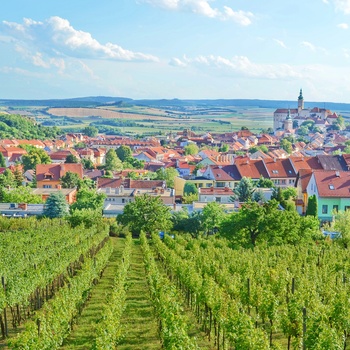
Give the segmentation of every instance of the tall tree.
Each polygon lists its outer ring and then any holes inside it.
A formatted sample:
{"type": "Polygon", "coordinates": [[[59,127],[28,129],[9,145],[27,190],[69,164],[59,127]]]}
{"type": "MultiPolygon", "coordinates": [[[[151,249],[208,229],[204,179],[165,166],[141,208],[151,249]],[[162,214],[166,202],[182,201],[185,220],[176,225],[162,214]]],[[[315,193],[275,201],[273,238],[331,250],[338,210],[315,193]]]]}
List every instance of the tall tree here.
{"type": "Polygon", "coordinates": [[[80,189],[79,190],[76,197],[76,202],[71,205],[71,213],[75,210],[79,210],[88,209],[96,210],[102,213],[104,202],[106,195],[103,193],[99,193],[94,189],[89,188],[85,186],[80,189]]]}
{"type": "Polygon", "coordinates": [[[65,163],[79,163],[79,159],[74,155],[72,154],[68,154],[65,160],[65,163]]]}
{"type": "Polygon", "coordinates": [[[92,137],[96,137],[98,133],[98,129],[94,126],[87,126],[83,129],[83,133],[87,136],[92,137]]]}
{"type": "Polygon", "coordinates": [[[219,227],[225,216],[224,207],[218,203],[216,202],[210,202],[203,208],[202,215],[202,224],[204,231],[208,234],[212,233],[216,233],[219,227]]]}
{"type": "Polygon", "coordinates": [[[22,162],[25,171],[31,169],[35,169],[37,164],[51,164],[51,159],[46,152],[42,149],[36,148],[31,148],[28,153],[22,156],[22,162]]]}
{"type": "Polygon", "coordinates": [[[185,153],[185,155],[194,155],[198,153],[199,151],[199,150],[198,146],[194,143],[192,143],[188,144],[188,145],[184,147],[185,153]]]}
{"type": "Polygon", "coordinates": [[[6,161],[4,156],[3,153],[0,152],[0,167],[6,167],[6,161]]]}
{"type": "Polygon", "coordinates": [[[193,182],[186,181],[184,186],[184,190],[183,191],[185,195],[194,194],[198,194],[198,190],[196,186],[193,182]]]}
{"type": "Polygon", "coordinates": [[[128,158],[132,156],[132,151],[130,147],[125,145],[121,145],[121,146],[117,148],[116,153],[119,159],[123,162],[128,158]]]}
{"type": "Polygon", "coordinates": [[[44,208],[43,215],[50,218],[61,218],[67,216],[69,213],[69,206],[65,198],[64,194],[60,191],[53,193],[47,198],[44,208]]]}
{"type": "Polygon", "coordinates": [[[315,195],[313,195],[308,198],[308,203],[306,211],[306,215],[310,215],[316,217],[318,216],[317,199],[315,195]]]}
{"type": "Polygon", "coordinates": [[[80,181],[79,175],[77,173],[68,171],[60,178],[60,181],[63,189],[64,188],[73,188],[77,187],[80,181]]]}
{"type": "Polygon", "coordinates": [[[2,202],[9,203],[20,203],[35,204],[39,204],[43,203],[42,196],[33,194],[33,190],[29,187],[23,186],[16,187],[18,188],[8,190],[4,189],[3,195],[2,202]]]}
{"type": "Polygon", "coordinates": [[[172,225],[170,208],[164,205],[160,197],[157,197],[146,195],[136,196],[134,202],[127,203],[122,214],[118,214],[117,221],[122,224],[128,225],[131,231],[135,234],[139,235],[142,230],[146,233],[151,233],[159,231],[168,231],[172,225]]]}
{"type": "Polygon", "coordinates": [[[178,171],[174,168],[172,167],[168,167],[170,168],[161,168],[156,171],[158,181],[159,180],[165,180],[166,182],[167,187],[172,188],[174,187],[174,179],[179,175],[178,171]]]}
{"type": "Polygon", "coordinates": [[[114,149],[109,149],[106,154],[105,167],[106,170],[114,171],[118,171],[122,170],[122,163],[120,159],[118,158],[114,149]]]}
{"type": "MultiPolygon", "coordinates": [[[[233,191],[236,196],[240,202],[247,202],[252,200],[252,196],[255,190],[255,188],[251,179],[243,176],[239,183],[235,188],[233,191]]],[[[230,199],[233,201],[237,198],[234,197],[230,199]]]]}

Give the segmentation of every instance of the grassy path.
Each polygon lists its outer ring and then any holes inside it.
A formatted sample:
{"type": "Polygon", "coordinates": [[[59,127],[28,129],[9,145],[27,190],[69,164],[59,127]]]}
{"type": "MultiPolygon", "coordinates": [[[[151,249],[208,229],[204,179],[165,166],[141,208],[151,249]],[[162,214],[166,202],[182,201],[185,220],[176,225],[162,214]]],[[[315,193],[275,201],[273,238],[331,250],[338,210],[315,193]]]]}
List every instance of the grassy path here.
{"type": "Polygon", "coordinates": [[[131,258],[131,264],[127,281],[128,285],[126,305],[126,309],[122,319],[122,323],[124,328],[125,337],[118,346],[118,350],[140,350],[161,349],[161,344],[157,332],[157,323],[153,315],[153,307],[149,298],[149,292],[145,274],[142,251],[138,240],[134,240],[131,258]]]}
{"type": "Polygon", "coordinates": [[[102,308],[106,301],[106,297],[110,292],[113,285],[115,274],[124,249],[124,239],[111,238],[113,241],[114,247],[114,251],[111,256],[110,260],[105,269],[102,277],[97,285],[93,287],[90,298],[77,321],[77,322],[69,336],[64,342],[62,349],[66,349],[68,350],[72,349],[76,350],[81,349],[91,349],[95,339],[94,326],[97,320],[101,317],[102,308]]]}

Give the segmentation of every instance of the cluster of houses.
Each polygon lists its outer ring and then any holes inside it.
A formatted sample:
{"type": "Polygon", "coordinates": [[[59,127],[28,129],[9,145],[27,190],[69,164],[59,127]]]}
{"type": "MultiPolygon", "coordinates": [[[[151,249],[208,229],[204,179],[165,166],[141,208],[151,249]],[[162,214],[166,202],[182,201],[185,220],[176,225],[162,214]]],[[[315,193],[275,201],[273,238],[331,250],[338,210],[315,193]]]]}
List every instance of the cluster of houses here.
{"type": "MultiPolygon", "coordinates": [[[[271,180],[277,188],[296,187],[298,195],[295,203],[300,214],[305,214],[309,197],[314,194],[318,200],[318,215],[321,220],[331,220],[333,210],[347,210],[350,206],[350,155],[342,153],[350,136],[350,129],[338,130],[332,127],[339,117],[329,110],[317,108],[305,109],[301,90],[297,109],[277,109],[274,114],[274,132],[255,134],[245,129],[234,132],[198,135],[189,130],[162,136],[138,140],[128,137],[99,135],[93,138],[80,134],[68,134],[60,139],[47,141],[6,139],[0,140],[0,151],[5,159],[6,167],[11,169],[20,163],[26,151],[21,145],[28,144],[46,151],[51,159],[52,164],[42,164],[24,173],[25,181],[32,182],[35,173],[36,187],[32,192],[41,195],[44,200],[54,191],[63,191],[69,204],[74,203],[76,196],[76,189],[62,189],[60,180],[68,171],[78,174],[79,178],[87,177],[95,181],[97,190],[106,194],[104,215],[113,216],[123,211],[123,207],[137,196],[145,193],[159,197],[176,211],[183,195],[184,184],[189,181],[195,184],[199,192],[198,200],[193,204],[192,209],[200,209],[209,202],[214,201],[221,203],[232,211],[241,204],[233,201],[233,190],[244,176],[256,181],[263,177],[271,180]],[[106,178],[103,168],[108,150],[117,148],[122,145],[129,146],[134,158],[144,162],[143,169],[127,169],[113,174],[113,178],[106,178]],[[318,125],[325,124],[317,132],[308,134],[305,141],[294,141],[291,155],[281,147],[281,139],[293,135],[302,123],[311,120],[318,125]],[[177,169],[174,188],[167,188],[165,180],[149,180],[151,173],[171,167],[177,169]],[[94,163],[95,169],[83,169],[82,163],[64,163],[69,155],[75,156],[78,160],[87,159],[94,163]],[[198,152],[187,154],[186,147],[192,144],[198,145],[198,152]],[[224,145],[225,152],[218,152],[224,145]]],[[[6,215],[26,210],[30,213],[30,205],[18,208],[16,204],[1,204],[0,212],[6,215]]],[[[272,191],[265,191],[265,196],[268,200],[272,191]]]]}

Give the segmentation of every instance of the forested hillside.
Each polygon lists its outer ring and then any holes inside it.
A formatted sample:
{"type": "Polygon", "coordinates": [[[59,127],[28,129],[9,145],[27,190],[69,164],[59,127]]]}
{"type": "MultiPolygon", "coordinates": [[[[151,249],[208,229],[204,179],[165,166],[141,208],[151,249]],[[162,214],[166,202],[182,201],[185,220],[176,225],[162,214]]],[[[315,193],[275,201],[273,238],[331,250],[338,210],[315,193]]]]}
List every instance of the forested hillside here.
{"type": "Polygon", "coordinates": [[[29,118],[17,115],[0,114],[0,139],[7,138],[30,139],[52,139],[59,135],[61,131],[56,127],[44,127],[37,123],[33,120],[29,118]]]}

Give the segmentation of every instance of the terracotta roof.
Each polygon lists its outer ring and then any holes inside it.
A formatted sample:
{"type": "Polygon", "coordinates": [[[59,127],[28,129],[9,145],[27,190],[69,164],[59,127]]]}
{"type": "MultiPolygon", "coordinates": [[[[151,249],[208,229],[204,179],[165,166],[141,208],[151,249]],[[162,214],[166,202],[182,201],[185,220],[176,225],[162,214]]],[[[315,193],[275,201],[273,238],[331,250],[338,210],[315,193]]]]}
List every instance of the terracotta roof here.
{"type": "Polygon", "coordinates": [[[263,160],[271,178],[287,178],[296,177],[296,173],[294,170],[290,160],[288,158],[286,159],[268,159],[268,158],[263,160]]]}
{"type": "Polygon", "coordinates": [[[259,179],[261,175],[265,178],[269,178],[269,176],[266,168],[264,164],[263,160],[257,159],[259,160],[254,160],[247,158],[249,157],[245,157],[243,158],[236,158],[235,160],[235,164],[239,173],[241,177],[246,177],[254,179],[259,179]]]}
{"type": "Polygon", "coordinates": [[[322,197],[343,197],[350,198],[350,172],[344,171],[333,171],[335,170],[325,171],[320,170],[318,171],[314,171],[313,175],[315,179],[316,184],[319,196],[322,197]]]}
{"type": "Polygon", "coordinates": [[[210,167],[209,165],[212,174],[215,181],[234,181],[234,180],[222,167],[210,165],[210,167]]]}
{"type": "Polygon", "coordinates": [[[296,172],[297,172],[301,169],[322,169],[322,167],[320,163],[318,161],[316,157],[302,157],[290,156],[289,158],[293,165],[296,172]]]}
{"type": "Polygon", "coordinates": [[[319,155],[317,156],[316,156],[324,170],[337,170],[342,171],[342,170],[346,171],[347,167],[345,161],[343,157],[339,155],[319,155]]]}
{"type": "MultiPolygon", "coordinates": [[[[36,175],[37,181],[44,181],[45,179],[45,173],[49,172],[53,174],[53,178],[51,180],[57,181],[64,175],[69,171],[72,172],[77,173],[82,180],[83,176],[83,169],[81,164],[79,163],[61,163],[59,164],[38,164],[36,167],[36,175]]],[[[50,181],[49,178],[48,181],[50,181]]]]}

